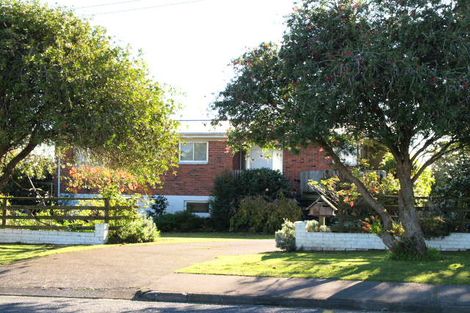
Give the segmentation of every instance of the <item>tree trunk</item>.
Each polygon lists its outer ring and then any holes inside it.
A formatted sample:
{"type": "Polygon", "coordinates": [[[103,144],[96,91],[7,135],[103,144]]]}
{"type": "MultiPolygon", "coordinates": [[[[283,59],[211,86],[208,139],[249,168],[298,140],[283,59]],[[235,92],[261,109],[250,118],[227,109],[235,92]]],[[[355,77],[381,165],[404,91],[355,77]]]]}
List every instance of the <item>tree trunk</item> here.
{"type": "Polygon", "coordinates": [[[2,170],[3,173],[0,177],[0,190],[4,188],[8,182],[11,177],[16,166],[32,152],[37,145],[37,143],[30,141],[17,155],[12,158],[9,162],[2,170]]]}
{"type": "Polygon", "coordinates": [[[400,190],[398,196],[399,216],[405,230],[403,237],[411,242],[419,255],[423,255],[426,253],[427,249],[422,230],[420,226],[418,216],[416,211],[412,177],[412,161],[408,158],[406,156],[404,160],[397,160],[397,174],[400,184],[400,190]]]}
{"type": "Polygon", "coordinates": [[[380,236],[386,247],[392,252],[397,247],[398,241],[395,237],[392,232],[393,226],[393,219],[382,204],[375,199],[365,185],[356,177],[352,174],[351,170],[342,163],[341,160],[331,147],[326,142],[322,142],[322,146],[328,154],[334,161],[334,166],[340,173],[342,177],[354,184],[355,184],[358,190],[363,197],[366,202],[380,215],[383,225],[383,231],[380,236]]]}

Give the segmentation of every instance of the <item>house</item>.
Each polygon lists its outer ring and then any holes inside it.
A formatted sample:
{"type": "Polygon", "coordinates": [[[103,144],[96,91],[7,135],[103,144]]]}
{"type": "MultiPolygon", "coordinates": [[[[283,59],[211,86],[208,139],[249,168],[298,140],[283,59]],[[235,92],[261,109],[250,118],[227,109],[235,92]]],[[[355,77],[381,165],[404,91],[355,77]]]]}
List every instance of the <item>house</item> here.
{"type": "MultiPolygon", "coordinates": [[[[162,177],[163,184],[161,188],[152,190],[153,195],[163,195],[168,199],[169,205],[166,211],[170,213],[186,209],[202,215],[209,214],[209,204],[216,176],[228,171],[237,171],[249,169],[267,168],[280,171],[290,180],[296,192],[300,193],[306,183],[306,178],[312,177],[311,173],[318,175],[331,169],[331,160],[319,146],[310,146],[301,150],[298,154],[285,150],[268,150],[255,146],[248,151],[240,152],[234,152],[227,144],[228,139],[227,134],[229,127],[229,123],[213,126],[209,120],[181,120],[179,131],[182,140],[179,144],[179,166],[162,177]]],[[[77,161],[82,163],[84,156],[78,156],[77,161]]]]}
{"type": "Polygon", "coordinates": [[[180,133],[182,140],[179,145],[180,155],[179,167],[176,171],[176,175],[169,173],[163,177],[163,188],[157,193],[165,196],[169,202],[168,212],[173,212],[184,209],[199,213],[208,213],[210,200],[215,178],[226,171],[237,171],[249,169],[267,168],[280,171],[289,179],[297,192],[301,191],[301,182],[300,178],[302,172],[327,170],[331,168],[331,161],[320,147],[312,146],[304,149],[298,154],[285,150],[266,150],[256,146],[245,152],[233,152],[227,144],[227,132],[229,128],[228,123],[212,127],[210,121],[196,120],[182,120],[180,127],[180,133]]]}

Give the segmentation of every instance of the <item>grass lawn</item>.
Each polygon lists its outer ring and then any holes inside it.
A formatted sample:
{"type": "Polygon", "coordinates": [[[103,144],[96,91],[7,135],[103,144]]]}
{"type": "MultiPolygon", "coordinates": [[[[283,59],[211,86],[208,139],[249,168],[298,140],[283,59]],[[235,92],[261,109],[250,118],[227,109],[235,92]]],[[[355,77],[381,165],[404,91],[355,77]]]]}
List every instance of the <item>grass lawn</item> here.
{"type": "Polygon", "coordinates": [[[230,256],[222,256],[212,261],[196,264],[178,271],[184,273],[232,275],[281,277],[292,278],[331,278],[349,280],[360,280],[406,282],[411,282],[435,284],[470,284],[470,252],[462,252],[442,253],[442,260],[425,262],[407,261],[393,261],[388,258],[387,252],[294,252],[290,253],[278,252],[265,253],[252,255],[230,256]]]}
{"type": "Polygon", "coordinates": [[[0,265],[6,265],[21,260],[44,256],[61,253],[83,250],[92,249],[101,247],[105,247],[104,245],[98,246],[66,246],[44,245],[15,244],[14,244],[0,244],[0,265]]]}
{"type": "MultiPolygon", "coordinates": [[[[67,246],[45,245],[11,244],[0,244],[0,265],[6,265],[18,261],[38,257],[61,253],[100,248],[118,246],[121,244],[86,246],[67,246]]],[[[230,233],[165,233],[155,242],[151,243],[135,244],[138,245],[168,244],[178,244],[198,242],[209,242],[233,240],[246,239],[273,239],[273,236],[230,233]]]]}

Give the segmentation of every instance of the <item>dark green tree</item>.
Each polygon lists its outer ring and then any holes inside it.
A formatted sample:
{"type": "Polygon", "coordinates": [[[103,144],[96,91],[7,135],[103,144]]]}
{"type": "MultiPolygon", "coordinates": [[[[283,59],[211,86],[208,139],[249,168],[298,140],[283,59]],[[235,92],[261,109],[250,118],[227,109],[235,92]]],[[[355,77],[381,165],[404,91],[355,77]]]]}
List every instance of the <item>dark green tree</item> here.
{"type": "Polygon", "coordinates": [[[158,183],[160,175],[175,163],[176,148],[175,122],[170,119],[173,109],[173,103],[164,93],[163,89],[149,77],[147,68],[139,56],[133,56],[129,49],[122,48],[115,44],[102,28],[93,27],[65,9],[53,9],[31,1],[0,0],[0,188],[6,184],[18,164],[24,159],[40,144],[52,144],[58,147],[73,146],[89,150],[112,167],[124,168],[144,181],[153,184],[158,183]]]}
{"type": "Polygon", "coordinates": [[[260,145],[274,144],[289,148],[297,148],[311,144],[321,145],[330,156],[342,177],[356,185],[364,200],[380,215],[384,230],[381,236],[387,247],[393,251],[404,246],[412,253],[423,256],[427,250],[415,208],[413,185],[424,170],[445,154],[460,148],[469,141],[470,114],[469,91],[470,38],[470,7],[468,1],[415,0],[316,1],[306,0],[298,5],[287,21],[287,28],[281,45],[263,44],[234,61],[236,76],[228,85],[213,106],[218,113],[217,120],[230,120],[234,128],[230,138],[234,144],[253,143],[260,145]],[[400,182],[399,199],[399,221],[395,221],[383,206],[341,160],[337,152],[349,142],[365,138],[379,143],[392,153],[396,163],[396,175],[400,182]],[[400,239],[392,235],[393,222],[401,222],[406,230],[400,239]]]}

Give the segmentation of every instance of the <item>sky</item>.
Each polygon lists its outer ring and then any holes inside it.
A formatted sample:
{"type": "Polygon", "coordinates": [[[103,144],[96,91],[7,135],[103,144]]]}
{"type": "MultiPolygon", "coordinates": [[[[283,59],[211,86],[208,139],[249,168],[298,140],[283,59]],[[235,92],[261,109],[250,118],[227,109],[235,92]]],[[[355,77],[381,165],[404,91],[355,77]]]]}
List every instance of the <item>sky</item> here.
{"type": "Polygon", "coordinates": [[[209,105],[224,88],[233,75],[229,62],[248,49],[256,47],[262,42],[272,41],[279,42],[285,29],[285,19],[294,6],[294,0],[42,0],[43,3],[73,8],[79,16],[90,19],[92,24],[105,27],[120,45],[130,45],[134,51],[141,50],[153,77],[160,83],[175,88],[178,94],[177,101],[183,106],[176,117],[184,119],[200,119],[209,118],[214,115],[209,110],[209,105]]]}

